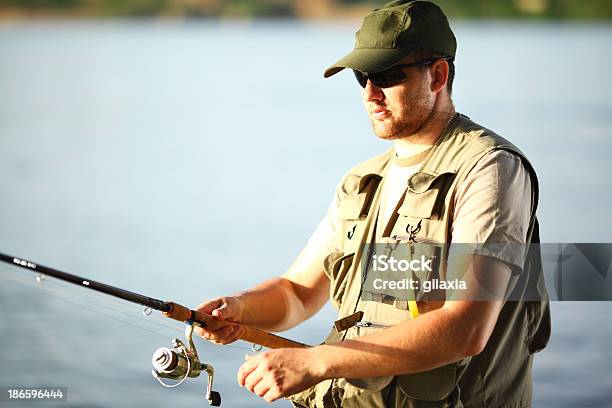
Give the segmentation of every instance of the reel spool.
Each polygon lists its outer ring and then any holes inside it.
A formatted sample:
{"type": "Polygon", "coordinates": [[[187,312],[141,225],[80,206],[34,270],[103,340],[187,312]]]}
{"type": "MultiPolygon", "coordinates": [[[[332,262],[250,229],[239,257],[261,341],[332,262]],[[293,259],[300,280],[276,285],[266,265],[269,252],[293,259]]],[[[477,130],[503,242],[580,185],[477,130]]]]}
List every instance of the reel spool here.
{"type": "Polygon", "coordinates": [[[153,355],[152,360],[153,367],[152,374],[163,387],[172,388],[180,386],[188,377],[193,378],[197,378],[203,370],[208,374],[208,380],[206,392],[206,397],[210,405],[215,406],[220,406],[221,402],[221,394],[213,390],[214,368],[208,364],[201,363],[198,357],[197,351],[193,342],[193,325],[200,325],[197,323],[186,324],[185,336],[187,340],[188,346],[178,339],[173,339],[173,348],[162,347],[156,350],[153,355]],[[166,384],[161,378],[167,378],[179,381],[174,384],[166,384]]]}

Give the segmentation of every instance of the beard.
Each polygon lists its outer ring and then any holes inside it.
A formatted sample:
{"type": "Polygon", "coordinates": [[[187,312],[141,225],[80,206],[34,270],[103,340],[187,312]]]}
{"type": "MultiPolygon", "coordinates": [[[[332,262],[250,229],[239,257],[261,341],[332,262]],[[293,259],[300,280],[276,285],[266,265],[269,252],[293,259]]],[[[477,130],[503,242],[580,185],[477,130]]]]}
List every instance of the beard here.
{"type": "Polygon", "coordinates": [[[429,121],[433,108],[433,101],[425,88],[417,88],[406,94],[403,99],[403,103],[398,106],[391,106],[392,111],[390,116],[381,120],[373,119],[370,113],[371,125],[375,134],[381,139],[386,140],[395,140],[409,137],[420,131],[429,121]]]}
{"type": "Polygon", "coordinates": [[[415,134],[422,128],[424,121],[407,120],[397,119],[393,117],[383,121],[371,119],[371,124],[374,132],[380,139],[387,140],[395,140],[405,138],[415,134]]]}

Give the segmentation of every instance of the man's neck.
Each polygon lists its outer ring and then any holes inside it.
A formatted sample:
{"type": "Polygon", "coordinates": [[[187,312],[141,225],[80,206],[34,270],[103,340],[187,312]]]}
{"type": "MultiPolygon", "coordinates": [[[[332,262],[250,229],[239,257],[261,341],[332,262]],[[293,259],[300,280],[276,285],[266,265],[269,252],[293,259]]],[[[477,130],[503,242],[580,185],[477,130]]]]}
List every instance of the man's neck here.
{"type": "Polygon", "coordinates": [[[416,133],[404,138],[394,140],[395,151],[397,156],[401,158],[413,156],[418,154],[430,148],[437,140],[445,129],[455,113],[454,107],[452,104],[444,109],[434,110],[425,125],[416,133]]]}

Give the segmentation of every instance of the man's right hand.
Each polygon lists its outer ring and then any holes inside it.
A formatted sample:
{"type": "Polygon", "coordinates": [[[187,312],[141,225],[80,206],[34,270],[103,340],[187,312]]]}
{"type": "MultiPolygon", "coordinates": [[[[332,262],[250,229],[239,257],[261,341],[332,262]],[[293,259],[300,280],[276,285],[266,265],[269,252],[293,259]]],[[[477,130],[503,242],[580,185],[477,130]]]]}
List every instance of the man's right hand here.
{"type": "Polygon", "coordinates": [[[241,323],[243,318],[244,311],[242,301],[235,297],[223,297],[204,302],[194,310],[211,315],[216,319],[220,321],[226,321],[229,323],[216,330],[212,330],[209,328],[196,327],[195,332],[203,338],[215,343],[225,345],[238,340],[242,332],[242,326],[234,323],[241,323]]]}

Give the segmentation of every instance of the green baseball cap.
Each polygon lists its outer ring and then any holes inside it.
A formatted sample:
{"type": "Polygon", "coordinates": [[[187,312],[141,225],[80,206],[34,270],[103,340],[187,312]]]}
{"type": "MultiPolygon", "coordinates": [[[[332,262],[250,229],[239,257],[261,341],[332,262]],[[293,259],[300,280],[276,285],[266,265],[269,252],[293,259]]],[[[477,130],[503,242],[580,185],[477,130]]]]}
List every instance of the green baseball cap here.
{"type": "Polygon", "coordinates": [[[393,66],[414,51],[435,52],[441,53],[454,58],[457,46],[456,39],[442,10],[434,3],[427,1],[416,1],[396,0],[388,3],[379,9],[375,9],[366,15],[359,30],[355,36],[355,46],[353,51],[325,70],[324,77],[329,77],[346,68],[354,69],[358,71],[374,73],[383,71],[393,66]]]}

